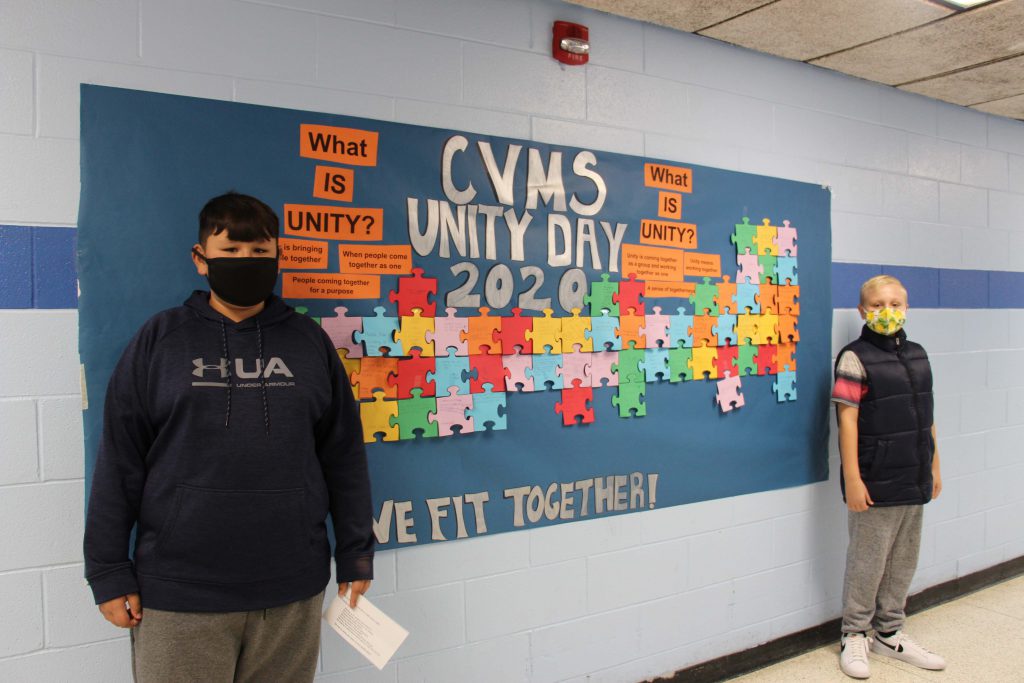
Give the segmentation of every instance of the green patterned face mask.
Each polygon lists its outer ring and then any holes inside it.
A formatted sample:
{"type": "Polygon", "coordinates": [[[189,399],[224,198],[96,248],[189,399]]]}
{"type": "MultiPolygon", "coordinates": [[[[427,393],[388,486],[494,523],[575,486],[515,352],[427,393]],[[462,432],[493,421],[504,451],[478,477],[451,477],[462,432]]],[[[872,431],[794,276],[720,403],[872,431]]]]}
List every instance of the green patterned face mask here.
{"type": "Polygon", "coordinates": [[[906,321],[906,312],[902,310],[888,307],[877,310],[867,311],[865,319],[867,327],[871,330],[879,334],[890,336],[895,335],[904,325],[906,321]]]}

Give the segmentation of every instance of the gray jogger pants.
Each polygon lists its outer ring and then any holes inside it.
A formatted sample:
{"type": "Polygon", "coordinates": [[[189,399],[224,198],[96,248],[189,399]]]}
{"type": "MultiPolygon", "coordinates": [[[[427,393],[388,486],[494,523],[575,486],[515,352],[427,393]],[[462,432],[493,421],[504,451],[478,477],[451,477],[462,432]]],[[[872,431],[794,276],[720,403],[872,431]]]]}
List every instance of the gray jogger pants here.
{"type": "Polygon", "coordinates": [[[136,683],[247,683],[312,681],[315,675],[319,651],[320,617],[323,606],[323,594],[278,607],[244,612],[213,613],[173,612],[143,607],[143,621],[131,631],[133,672],[136,683]]]}
{"type": "Polygon", "coordinates": [[[879,631],[888,632],[902,628],[905,618],[904,609],[908,592],[918,561],[923,513],[923,505],[872,507],[863,512],[848,512],[849,542],[843,593],[842,633],[866,632],[872,627],[879,631]]]}

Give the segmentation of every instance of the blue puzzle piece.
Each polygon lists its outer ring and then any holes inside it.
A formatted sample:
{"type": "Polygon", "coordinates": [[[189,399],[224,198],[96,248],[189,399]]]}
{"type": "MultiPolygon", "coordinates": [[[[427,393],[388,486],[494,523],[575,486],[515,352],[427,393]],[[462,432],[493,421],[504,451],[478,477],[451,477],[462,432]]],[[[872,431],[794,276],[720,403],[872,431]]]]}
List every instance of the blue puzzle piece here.
{"type": "Polygon", "coordinates": [[[727,338],[733,346],[738,345],[738,341],[735,328],[737,323],[737,316],[732,314],[719,314],[717,321],[717,325],[713,327],[713,333],[717,336],[720,345],[724,345],[727,338]]]}
{"type": "Polygon", "coordinates": [[[533,368],[526,368],[525,374],[533,379],[535,391],[558,390],[565,388],[561,374],[562,367],[562,354],[544,354],[542,355],[533,355],[533,368]],[[551,382],[552,386],[548,387],[546,382],[551,382]]]}
{"type": "Polygon", "coordinates": [[[469,378],[470,370],[468,357],[460,356],[443,356],[435,358],[435,372],[427,372],[427,380],[436,382],[437,392],[442,395],[448,395],[448,387],[457,387],[457,395],[470,395],[470,385],[469,378]]]}
{"type": "Polygon", "coordinates": [[[640,365],[645,375],[646,383],[656,382],[660,379],[669,380],[669,348],[646,348],[644,360],[640,365]]]}
{"type": "Polygon", "coordinates": [[[609,309],[602,309],[600,316],[591,317],[591,330],[584,330],[584,336],[593,341],[594,351],[621,350],[621,340],[614,331],[619,327],[619,317],[610,315],[609,309]]]}
{"type": "Polygon", "coordinates": [[[778,402],[797,401],[796,376],[796,371],[785,371],[778,373],[776,382],[773,382],[772,387],[776,394],[778,402]]]}
{"type": "Polygon", "coordinates": [[[756,298],[759,294],[760,290],[758,284],[740,283],[737,286],[736,300],[739,313],[743,313],[750,309],[748,313],[760,313],[760,307],[756,298]]]}
{"type": "Polygon", "coordinates": [[[668,316],[670,323],[669,330],[670,342],[670,346],[674,348],[692,348],[693,344],[693,339],[690,331],[693,326],[693,316],[685,313],[684,307],[679,307],[676,314],[668,316]]]}
{"type": "Polygon", "coordinates": [[[777,258],[776,266],[778,278],[777,282],[780,284],[787,284],[787,280],[789,285],[798,285],[797,266],[797,257],[781,256],[777,258]]]}
{"type": "Polygon", "coordinates": [[[398,350],[400,345],[395,339],[395,335],[399,330],[399,318],[385,316],[386,309],[381,305],[374,309],[376,316],[363,318],[363,332],[356,331],[353,336],[356,343],[363,343],[366,356],[377,356],[390,355],[391,350],[398,350]],[[387,350],[386,354],[383,349],[387,350]]]}
{"type": "Polygon", "coordinates": [[[484,393],[473,394],[473,407],[465,412],[473,419],[475,431],[483,431],[485,426],[489,424],[491,431],[507,429],[506,410],[506,394],[500,391],[495,393],[492,383],[484,383],[484,393]]]}

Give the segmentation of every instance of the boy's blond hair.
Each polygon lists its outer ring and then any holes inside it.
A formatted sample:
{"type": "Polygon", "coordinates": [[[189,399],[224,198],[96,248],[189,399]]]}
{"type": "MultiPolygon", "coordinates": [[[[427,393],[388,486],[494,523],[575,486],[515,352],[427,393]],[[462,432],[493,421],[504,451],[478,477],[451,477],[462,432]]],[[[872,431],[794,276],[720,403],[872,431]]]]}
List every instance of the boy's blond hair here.
{"type": "Polygon", "coordinates": [[[907,290],[900,280],[890,275],[879,275],[871,278],[864,282],[860,289],[860,304],[864,305],[869,294],[876,289],[885,286],[894,285],[900,288],[903,292],[905,300],[907,297],[907,290]]]}

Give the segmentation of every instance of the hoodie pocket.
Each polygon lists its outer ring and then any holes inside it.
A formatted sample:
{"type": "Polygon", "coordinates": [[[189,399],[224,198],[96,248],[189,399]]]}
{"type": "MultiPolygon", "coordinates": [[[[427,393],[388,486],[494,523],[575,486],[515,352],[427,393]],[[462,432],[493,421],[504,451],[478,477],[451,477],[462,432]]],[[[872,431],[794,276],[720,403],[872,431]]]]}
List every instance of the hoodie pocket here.
{"type": "Polygon", "coordinates": [[[203,583],[247,583],[286,578],[302,572],[312,558],[310,528],[307,519],[304,488],[258,491],[230,491],[179,485],[171,518],[158,539],[156,552],[158,559],[155,573],[163,577],[203,583]]]}

